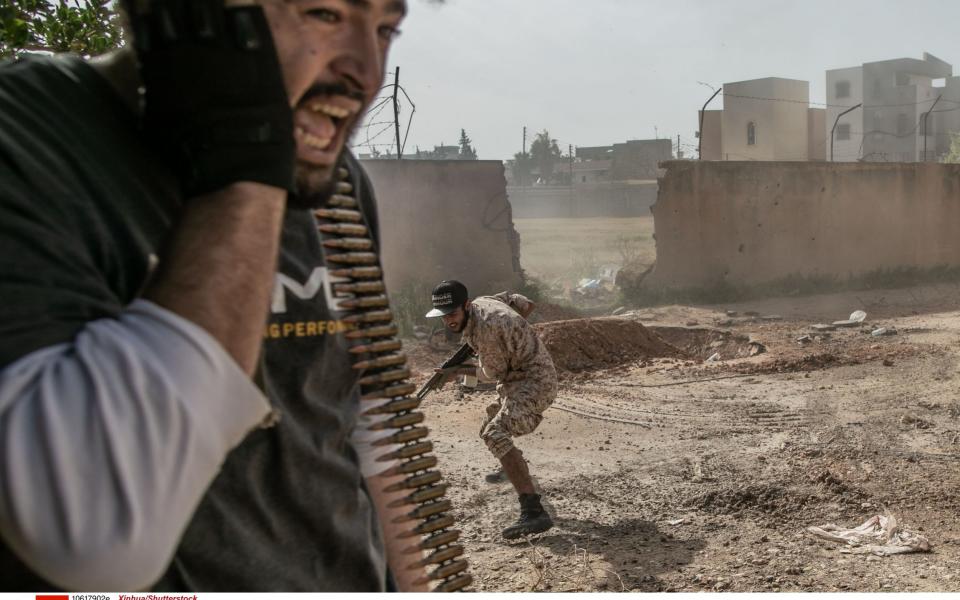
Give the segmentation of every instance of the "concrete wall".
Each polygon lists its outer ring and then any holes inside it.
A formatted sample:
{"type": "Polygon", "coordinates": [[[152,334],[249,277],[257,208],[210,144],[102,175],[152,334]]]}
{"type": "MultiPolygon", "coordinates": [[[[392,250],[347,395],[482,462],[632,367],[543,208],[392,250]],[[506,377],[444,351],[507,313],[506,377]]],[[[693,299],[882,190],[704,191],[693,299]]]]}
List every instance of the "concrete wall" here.
{"type": "Polygon", "coordinates": [[[443,279],[455,278],[464,282],[473,295],[515,287],[519,282],[519,238],[513,227],[511,206],[507,200],[502,161],[405,160],[399,161],[371,160],[362,162],[373,183],[377,195],[381,230],[382,258],[389,290],[399,290],[409,283],[433,285],[443,279]]]}
{"type": "Polygon", "coordinates": [[[881,269],[912,267],[960,266],[960,165],[909,164],[780,162],[709,162],[673,161],[661,164],[667,172],[660,182],[659,198],[653,208],[657,249],[657,264],[644,286],[673,288],[708,287],[723,283],[752,284],[775,281],[790,276],[857,276],[881,269]]]}
{"type": "Polygon", "coordinates": [[[568,186],[532,187],[511,187],[507,190],[515,218],[566,218],[599,217],[647,217],[651,215],[650,208],[657,200],[657,181],[649,181],[641,183],[613,182],[568,186]]]}

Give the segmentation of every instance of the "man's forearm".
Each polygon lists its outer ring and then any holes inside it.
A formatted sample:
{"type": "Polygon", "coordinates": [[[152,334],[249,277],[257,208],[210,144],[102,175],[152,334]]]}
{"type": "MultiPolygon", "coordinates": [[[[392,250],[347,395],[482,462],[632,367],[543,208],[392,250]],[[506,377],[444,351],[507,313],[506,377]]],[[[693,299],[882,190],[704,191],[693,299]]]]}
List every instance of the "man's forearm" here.
{"type": "Polygon", "coordinates": [[[422,552],[405,553],[409,548],[417,543],[418,536],[402,537],[404,533],[412,529],[415,523],[411,520],[404,523],[394,523],[394,520],[410,511],[413,507],[388,507],[389,503],[405,496],[404,492],[387,493],[383,491],[387,486],[403,480],[404,476],[387,476],[382,474],[367,478],[367,485],[376,507],[383,534],[389,566],[401,592],[423,592],[429,589],[427,581],[417,581],[425,578],[426,572],[423,567],[410,567],[422,558],[422,552]]]}
{"type": "Polygon", "coordinates": [[[208,195],[187,200],[179,222],[162,256],[159,271],[144,294],[146,298],[202,327],[213,336],[248,374],[253,374],[259,352],[277,260],[280,232],[285,206],[286,191],[277,188],[255,183],[240,182],[208,195]]]}

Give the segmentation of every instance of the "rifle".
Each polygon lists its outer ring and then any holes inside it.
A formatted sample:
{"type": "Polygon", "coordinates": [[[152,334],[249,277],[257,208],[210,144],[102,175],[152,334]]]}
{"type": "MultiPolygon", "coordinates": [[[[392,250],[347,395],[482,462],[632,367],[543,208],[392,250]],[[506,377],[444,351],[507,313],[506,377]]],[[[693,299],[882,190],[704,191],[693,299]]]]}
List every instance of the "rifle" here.
{"type": "Polygon", "coordinates": [[[444,371],[458,366],[462,364],[474,354],[472,348],[467,344],[462,344],[459,349],[440,366],[440,371],[434,373],[428,381],[418,390],[416,395],[419,400],[423,400],[430,392],[438,388],[445,375],[444,371]]]}

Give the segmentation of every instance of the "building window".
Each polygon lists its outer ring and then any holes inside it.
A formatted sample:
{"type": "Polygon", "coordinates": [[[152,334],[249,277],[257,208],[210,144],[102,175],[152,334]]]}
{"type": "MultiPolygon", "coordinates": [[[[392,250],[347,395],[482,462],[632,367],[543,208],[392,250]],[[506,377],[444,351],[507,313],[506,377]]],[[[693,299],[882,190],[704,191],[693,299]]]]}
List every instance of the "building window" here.
{"type": "Polygon", "coordinates": [[[756,141],[756,127],[754,122],[749,122],[747,126],[747,145],[755,145],[756,141]]]}
{"type": "Polygon", "coordinates": [[[850,124],[839,124],[837,128],[837,133],[836,140],[850,140],[850,124]]]}
{"type": "Polygon", "coordinates": [[[837,81],[835,84],[835,98],[846,98],[850,96],[850,81],[837,81]]]}

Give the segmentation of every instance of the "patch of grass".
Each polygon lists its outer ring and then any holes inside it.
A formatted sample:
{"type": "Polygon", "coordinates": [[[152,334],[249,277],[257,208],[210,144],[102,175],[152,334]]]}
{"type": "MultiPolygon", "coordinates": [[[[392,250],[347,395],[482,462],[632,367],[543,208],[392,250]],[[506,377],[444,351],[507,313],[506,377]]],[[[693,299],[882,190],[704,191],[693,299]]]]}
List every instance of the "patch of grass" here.
{"type": "Polygon", "coordinates": [[[809,276],[793,275],[769,282],[758,284],[734,284],[723,282],[707,287],[665,288],[656,289],[641,285],[635,289],[621,290],[623,302],[638,306],[649,306],[678,303],[687,304],[713,304],[738,302],[767,297],[802,296],[860,290],[904,288],[939,282],[960,282],[960,267],[943,265],[927,269],[904,267],[876,270],[861,275],[844,278],[839,276],[809,276]]]}

